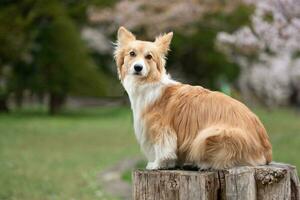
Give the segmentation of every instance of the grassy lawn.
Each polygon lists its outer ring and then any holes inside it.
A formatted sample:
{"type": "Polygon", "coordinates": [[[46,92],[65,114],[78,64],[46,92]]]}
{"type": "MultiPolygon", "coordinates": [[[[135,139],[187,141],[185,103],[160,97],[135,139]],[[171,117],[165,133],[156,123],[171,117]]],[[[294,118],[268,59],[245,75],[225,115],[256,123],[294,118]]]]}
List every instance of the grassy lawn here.
{"type": "Polygon", "coordinates": [[[39,113],[29,113],[19,112],[6,115],[0,115],[0,199],[20,199],[24,200],[47,199],[104,199],[102,191],[98,184],[96,177],[100,170],[113,164],[123,157],[129,156],[137,154],[139,150],[132,131],[132,122],[130,113],[128,108],[99,108],[70,113],[69,112],[61,116],[52,117],[39,113]]]}
{"type": "Polygon", "coordinates": [[[297,166],[298,172],[300,172],[300,111],[296,112],[295,110],[287,109],[282,109],[269,112],[263,109],[256,109],[255,112],[260,118],[264,124],[269,134],[273,148],[273,160],[279,162],[284,162],[292,164],[297,166]]]}
{"type": "MultiPolygon", "coordinates": [[[[0,115],[0,199],[20,199],[24,200],[47,199],[104,199],[104,195],[97,181],[97,174],[103,169],[113,164],[122,158],[139,154],[139,149],[133,134],[131,114],[129,108],[97,108],[78,111],[68,112],[60,116],[51,117],[41,112],[25,111],[12,113],[8,115],[0,115]]],[[[282,109],[271,112],[256,108],[255,112],[259,115],[266,126],[272,141],[274,153],[274,160],[294,164],[300,169],[300,115],[288,109],[282,109]]]]}

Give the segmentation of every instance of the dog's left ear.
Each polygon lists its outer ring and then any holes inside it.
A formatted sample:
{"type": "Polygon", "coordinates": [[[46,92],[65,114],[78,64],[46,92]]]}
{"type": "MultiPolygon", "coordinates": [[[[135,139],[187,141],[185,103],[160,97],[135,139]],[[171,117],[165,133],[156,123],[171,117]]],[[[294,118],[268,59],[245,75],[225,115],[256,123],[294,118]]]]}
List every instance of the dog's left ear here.
{"type": "Polygon", "coordinates": [[[166,55],[169,50],[169,47],[173,36],[173,32],[169,32],[169,33],[162,35],[161,35],[157,37],[156,38],[154,43],[157,45],[160,51],[163,55],[166,55]]]}

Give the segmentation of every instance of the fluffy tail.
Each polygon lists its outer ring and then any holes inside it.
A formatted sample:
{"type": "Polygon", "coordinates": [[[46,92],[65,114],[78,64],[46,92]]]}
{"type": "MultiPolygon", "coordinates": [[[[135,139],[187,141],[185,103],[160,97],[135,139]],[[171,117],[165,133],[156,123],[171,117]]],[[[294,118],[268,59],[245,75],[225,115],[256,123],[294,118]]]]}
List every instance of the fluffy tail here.
{"type": "Polygon", "coordinates": [[[224,128],[217,126],[215,127],[210,127],[203,130],[199,133],[193,142],[191,146],[191,150],[189,156],[190,161],[194,162],[201,166],[202,165],[216,169],[221,169],[230,167],[238,165],[259,165],[266,164],[266,161],[263,150],[259,142],[239,128],[224,128]]]}

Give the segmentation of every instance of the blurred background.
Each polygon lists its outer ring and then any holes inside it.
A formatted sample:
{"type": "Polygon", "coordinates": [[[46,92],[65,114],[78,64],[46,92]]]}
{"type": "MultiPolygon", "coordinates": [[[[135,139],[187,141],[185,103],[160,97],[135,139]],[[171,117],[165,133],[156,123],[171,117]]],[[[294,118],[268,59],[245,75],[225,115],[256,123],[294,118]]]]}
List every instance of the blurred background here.
{"type": "Polygon", "coordinates": [[[185,1],[175,0],[133,0],[0,0],[0,7],[0,199],[130,199],[131,168],[145,167],[145,161],[141,154],[133,133],[131,112],[127,97],[118,79],[112,53],[118,27],[122,25],[136,34],[139,39],[152,40],[162,32],[175,31],[167,63],[167,69],[174,79],[187,83],[201,85],[210,89],[223,92],[245,103],[261,118],[267,129],[273,145],[274,160],[295,165],[300,169],[300,38],[300,2],[296,0],[189,0],[185,1]]]}

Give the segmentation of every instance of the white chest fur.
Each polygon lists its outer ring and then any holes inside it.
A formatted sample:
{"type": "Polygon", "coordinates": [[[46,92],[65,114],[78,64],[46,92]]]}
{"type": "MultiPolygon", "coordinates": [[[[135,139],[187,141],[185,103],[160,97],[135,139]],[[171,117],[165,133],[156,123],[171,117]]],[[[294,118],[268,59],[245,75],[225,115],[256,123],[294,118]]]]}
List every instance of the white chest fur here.
{"type": "Polygon", "coordinates": [[[176,82],[172,80],[167,77],[162,78],[161,82],[153,83],[148,83],[140,85],[136,82],[136,77],[130,75],[125,77],[123,81],[123,85],[129,96],[133,113],[134,123],[134,128],[136,137],[142,149],[149,160],[154,160],[154,151],[151,144],[149,142],[146,137],[146,133],[147,129],[146,125],[141,115],[146,108],[148,106],[153,103],[160,98],[165,87],[171,84],[176,84],[176,82]]]}

